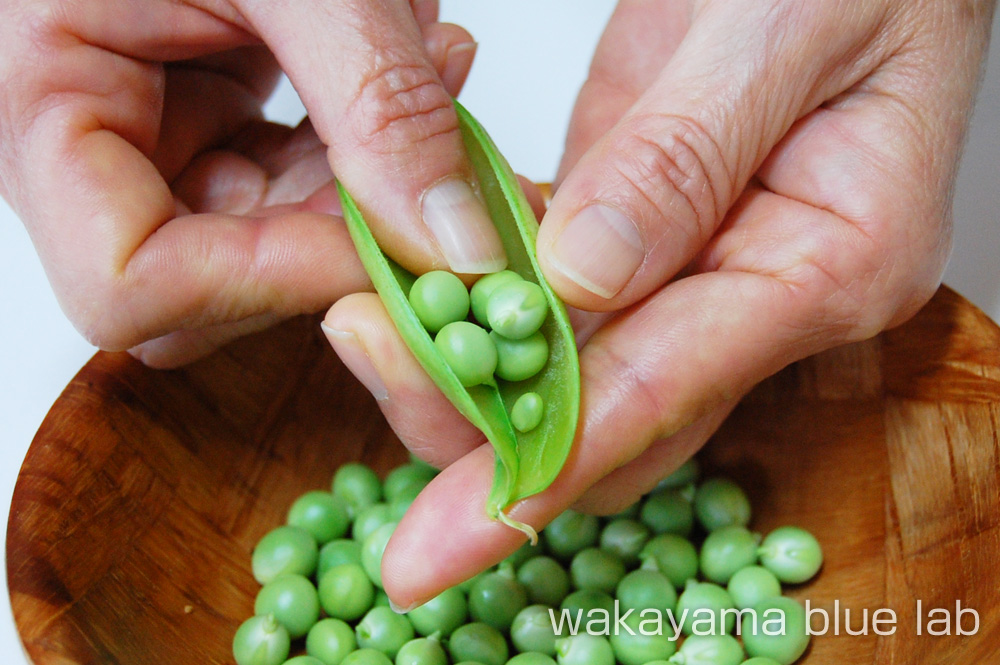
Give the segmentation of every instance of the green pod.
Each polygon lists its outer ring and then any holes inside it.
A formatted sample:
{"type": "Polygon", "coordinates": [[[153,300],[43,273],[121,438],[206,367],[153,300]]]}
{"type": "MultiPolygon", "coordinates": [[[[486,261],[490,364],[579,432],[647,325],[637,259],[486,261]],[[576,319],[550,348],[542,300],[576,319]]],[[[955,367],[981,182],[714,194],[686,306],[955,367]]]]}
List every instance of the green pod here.
{"type": "Polygon", "coordinates": [[[538,223],[514,173],[483,128],[460,104],[455,103],[466,151],[477,176],[481,194],[503,244],[508,260],[508,269],[541,287],[548,301],[550,313],[540,329],[549,345],[549,361],[539,374],[514,384],[498,381],[465,388],[439,353],[408,301],[409,290],[416,278],[383,253],[352,198],[338,183],[346,224],[361,260],[400,335],[439,389],[471,423],[483,432],[494,448],[496,460],[494,479],[486,508],[486,514],[526,533],[533,542],[538,538],[533,528],[508,517],[503,510],[515,502],[544,490],[553,482],[567,458],[576,431],[580,397],[579,361],[573,332],[565,307],[544,279],[537,263],[535,245],[538,223]],[[528,432],[518,432],[511,423],[509,413],[519,396],[527,392],[538,392],[548,404],[544,421],[528,432]]]}

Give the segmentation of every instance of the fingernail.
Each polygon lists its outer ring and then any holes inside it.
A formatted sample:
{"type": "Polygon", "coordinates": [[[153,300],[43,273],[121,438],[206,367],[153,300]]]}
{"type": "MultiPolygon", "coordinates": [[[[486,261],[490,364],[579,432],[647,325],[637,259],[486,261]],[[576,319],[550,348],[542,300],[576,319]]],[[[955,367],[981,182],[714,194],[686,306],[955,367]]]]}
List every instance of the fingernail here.
{"type": "Polygon", "coordinates": [[[506,267],[507,261],[499,236],[481,201],[477,197],[468,183],[459,179],[449,179],[434,186],[425,192],[422,203],[422,214],[425,223],[435,238],[452,271],[459,273],[486,274],[499,271],[506,267]]]}
{"type": "Polygon", "coordinates": [[[601,204],[591,204],[576,214],[556,238],[550,258],[551,263],[568,278],[586,290],[604,298],[612,298],[627,284],[644,260],[645,253],[638,229],[631,219],[615,208],[601,204]]]}
{"type": "Polygon", "coordinates": [[[408,606],[404,607],[395,604],[390,597],[389,601],[389,605],[392,610],[393,611],[398,614],[405,614],[419,606],[419,603],[413,603],[408,606]]]}
{"type": "Polygon", "coordinates": [[[444,69],[441,74],[442,83],[451,94],[456,95],[464,84],[475,57],[478,46],[477,42],[464,42],[450,47],[447,51],[444,69]]]}
{"type": "Polygon", "coordinates": [[[382,401],[388,399],[388,391],[370,358],[355,332],[337,330],[322,322],[321,327],[325,335],[344,364],[361,382],[377,400],[382,401]]]}

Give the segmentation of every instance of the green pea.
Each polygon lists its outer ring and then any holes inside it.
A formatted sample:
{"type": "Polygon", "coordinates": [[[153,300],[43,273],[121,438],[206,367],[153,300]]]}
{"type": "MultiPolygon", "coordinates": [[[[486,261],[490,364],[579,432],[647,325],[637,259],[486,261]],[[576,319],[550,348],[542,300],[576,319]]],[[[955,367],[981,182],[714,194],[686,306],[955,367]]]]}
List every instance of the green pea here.
{"type": "Polygon", "coordinates": [[[743,650],[738,641],[730,635],[692,635],[683,642],[678,652],[669,661],[678,665],[740,665],[744,655],[743,650]]]}
{"type": "Polygon", "coordinates": [[[463,625],[453,632],[448,642],[448,650],[453,662],[468,661],[476,661],[486,665],[504,665],[508,659],[509,649],[503,634],[495,628],[484,623],[474,622],[463,625]]]}
{"type": "Polygon", "coordinates": [[[288,656],[290,649],[290,638],[288,632],[277,620],[273,615],[264,615],[251,618],[243,622],[234,635],[232,650],[237,665],[280,665],[288,656]]]}
{"type": "Polygon", "coordinates": [[[816,538],[809,532],[797,527],[785,526],[776,529],[767,535],[759,547],[760,564],[769,570],[782,582],[796,584],[808,581],[820,570],[823,560],[822,549],[816,538]]]}
{"type": "Polygon", "coordinates": [[[609,639],[612,649],[617,660],[621,665],[642,665],[657,660],[664,660],[670,657],[676,652],[677,648],[675,641],[665,632],[644,630],[641,617],[637,614],[633,614],[624,619],[627,630],[620,627],[611,632],[609,639]]]}
{"type": "Polygon", "coordinates": [[[357,514],[352,526],[352,537],[363,544],[371,534],[375,532],[378,528],[386,524],[394,522],[392,510],[388,503],[376,502],[361,509],[357,514]]]}
{"type": "Polygon", "coordinates": [[[333,477],[332,490],[335,495],[343,497],[347,501],[351,516],[356,516],[362,508],[380,501],[382,497],[382,484],[375,472],[370,468],[359,462],[351,462],[340,466],[333,477]]]}
{"type": "Polygon", "coordinates": [[[592,589],[581,589],[573,592],[566,596],[560,604],[560,610],[568,612],[573,617],[581,616],[585,619],[589,616],[593,616],[597,612],[604,612],[613,616],[615,603],[614,598],[606,592],[592,589]]]}
{"type": "Polygon", "coordinates": [[[423,636],[428,636],[437,633],[444,637],[448,637],[459,627],[465,623],[468,617],[468,610],[466,597],[459,588],[453,587],[444,591],[422,605],[409,611],[407,615],[411,621],[417,633],[423,636]]]}
{"type": "Polygon", "coordinates": [[[698,460],[692,456],[679,467],[670,474],[659,481],[654,491],[655,492],[666,489],[680,489],[688,486],[696,482],[700,474],[700,466],[698,460]]]}
{"type": "Polygon", "coordinates": [[[684,538],[674,534],[660,534],[650,539],[642,549],[639,556],[643,562],[643,566],[653,565],[670,580],[673,585],[678,588],[683,587],[688,580],[696,577],[699,566],[699,557],[694,545],[684,538]]]}
{"type": "Polygon", "coordinates": [[[528,651],[544,653],[550,656],[555,656],[555,642],[557,638],[548,606],[538,604],[527,606],[518,613],[512,623],[509,631],[512,643],[517,650],[524,652],[528,651]]]}
{"type": "Polygon", "coordinates": [[[316,579],[321,579],[330,568],[345,563],[354,563],[361,564],[361,543],[353,539],[342,538],[328,542],[319,550],[316,579]]]}
{"type": "Polygon", "coordinates": [[[709,582],[698,582],[692,579],[688,581],[683,592],[679,596],[674,616],[679,621],[682,632],[686,635],[715,635],[731,633],[735,626],[737,611],[729,594],[723,587],[709,582]]]}
{"type": "Polygon", "coordinates": [[[577,552],[597,544],[600,532],[600,523],[597,517],[576,512],[572,510],[566,510],[554,519],[544,530],[547,545],[551,553],[557,557],[566,560],[571,559],[577,552]]]}
{"type": "Polygon", "coordinates": [[[395,659],[395,665],[448,665],[448,656],[437,637],[410,639],[399,650],[395,659]]]}
{"type": "Polygon", "coordinates": [[[403,645],[414,638],[414,629],[406,616],[398,614],[389,607],[373,607],[364,616],[355,628],[356,639],[360,648],[374,648],[384,653],[391,659],[395,659],[398,652],[403,645]]]}
{"type": "Polygon", "coordinates": [[[546,605],[554,607],[558,606],[570,591],[570,577],[564,568],[554,559],[548,556],[542,555],[525,561],[517,571],[517,579],[527,591],[529,602],[546,605]]]}
{"type": "Polygon", "coordinates": [[[362,546],[361,559],[362,566],[369,578],[376,587],[382,589],[381,564],[383,554],[389,540],[396,528],[396,522],[390,522],[380,526],[366,538],[362,546]]]}
{"type": "Polygon", "coordinates": [[[545,408],[544,400],[538,393],[528,392],[519,397],[511,409],[511,422],[518,431],[524,433],[534,430],[541,422],[544,416],[545,408]]]}
{"type": "Polygon", "coordinates": [[[556,641],[556,658],[558,665],[615,665],[615,656],[611,646],[607,639],[603,637],[586,633],[578,633],[578,634],[560,638],[556,641]]]}
{"type": "Polygon", "coordinates": [[[629,573],[619,582],[615,594],[622,611],[632,608],[637,614],[647,609],[653,609],[662,612],[668,609],[673,610],[677,601],[677,594],[673,584],[661,573],[657,570],[640,568],[629,573]]]}
{"type": "Polygon", "coordinates": [[[781,595],[781,583],[769,570],[760,566],[748,566],[736,572],[728,582],[727,589],[736,607],[741,610],[751,608],[758,603],[773,596],[781,595]]]}
{"type": "Polygon", "coordinates": [[[255,615],[273,615],[278,622],[286,628],[291,639],[296,639],[306,634],[319,618],[320,606],[316,587],[307,577],[295,574],[289,574],[278,577],[260,588],[255,600],[254,611],[255,615]]]}
{"type": "Polygon", "coordinates": [[[579,551],[573,558],[570,567],[570,577],[576,589],[592,589],[611,594],[626,573],[625,565],[617,555],[612,552],[593,547],[579,551]]]}
{"type": "Polygon", "coordinates": [[[771,658],[765,657],[754,657],[744,661],[740,665],[781,665],[777,661],[771,658]]]}
{"type": "Polygon", "coordinates": [[[738,570],[755,564],[757,560],[757,550],[760,539],[759,535],[752,533],[743,526],[732,525],[719,528],[709,533],[702,545],[700,556],[700,567],[705,578],[715,583],[725,585],[738,570]]]}
{"type": "Polygon", "coordinates": [[[643,524],[633,519],[625,518],[618,518],[610,521],[604,526],[600,536],[600,548],[615,554],[628,566],[633,566],[639,561],[639,554],[650,537],[650,529],[643,524]]]}
{"type": "Polygon", "coordinates": [[[308,655],[299,655],[285,661],[283,665],[325,665],[322,660],[308,655]]]}
{"type": "Polygon", "coordinates": [[[556,661],[549,655],[536,652],[524,652],[516,655],[507,661],[507,665],[556,665],[556,661]]]}
{"type": "Polygon", "coordinates": [[[424,487],[416,483],[411,483],[400,489],[389,503],[389,514],[392,520],[397,522],[401,520],[424,487]]]}
{"type": "MultiPolygon", "coordinates": [[[[496,382],[488,360],[489,350],[463,357],[441,337],[449,327],[470,322],[458,321],[441,328],[434,342],[414,312],[406,295],[416,278],[386,256],[350,194],[338,183],[344,218],[359,257],[403,341],[445,397],[481,431],[493,446],[497,460],[492,488],[486,500],[485,514],[535,539],[537,535],[531,526],[512,519],[505,511],[511,504],[545,490],[555,479],[566,460],[575,435],[579,411],[579,365],[574,334],[564,305],[545,281],[536,260],[534,242],[538,227],[536,219],[515,175],[485,131],[458,103],[454,104],[468,159],[512,270],[535,285],[542,298],[542,306],[531,305],[532,312],[546,309],[551,312],[541,329],[555,362],[550,362],[523,387],[516,382],[496,382]],[[540,393],[547,403],[547,415],[541,427],[520,434],[511,426],[508,407],[525,389],[540,393]]],[[[511,318],[523,335],[506,333],[505,337],[524,337],[540,329],[537,325],[523,331],[525,316],[511,318]]],[[[491,319],[490,304],[498,301],[498,291],[520,284],[516,281],[496,287],[487,302],[487,320],[491,319]]]]}
{"type": "Polygon", "coordinates": [[[487,303],[494,289],[505,283],[523,281],[521,276],[510,270],[505,270],[483,276],[474,283],[470,291],[471,308],[474,318],[483,326],[489,326],[487,314],[487,303]]]}
{"type": "Polygon", "coordinates": [[[636,501],[615,514],[607,516],[607,520],[624,519],[632,519],[634,520],[639,518],[641,505],[640,501],[636,501]]]}
{"type": "Polygon", "coordinates": [[[392,607],[392,604],[387,594],[384,590],[385,589],[377,588],[375,590],[375,594],[373,603],[373,607],[383,606],[384,607],[392,607]]]}
{"type": "Polygon", "coordinates": [[[356,640],[354,630],[344,621],[333,618],[325,618],[312,625],[307,634],[305,644],[306,652],[322,661],[326,665],[339,665],[347,655],[356,649],[356,640]]]}
{"type": "Polygon", "coordinates": [[[509,339],[494,331],[489,334],[497,350],[498,360],[495,372],[499,378],[509,381],[521,381],[536,375],[541,371],[548,359],[549,353],[547,340],[541,332],[536,332],[522,339],[509,339]]]}
{"type": "Polygon", "coordinates": [[[807,629],[807,621],[804,607],[796,600],[783,596],[775,596],[764,600],[753,607],[753,612],[744,614],[742,619],[741,634],[747,653],[753,657],[769,657],[784,665],[794,663],[805,651],[808,646],[810,639],[807,629]]]}
{"type": "Polygon", "coordinates": [[[388,473],[383,484],[383,494],[386,502],[390,503],[399,497],[410,493],[414,485],[422,489],[438,474],[437,470],[425,463],[409,463],[398,466],[388,473]]]}
{"type": "Polygon", "coordinates": [[[538,544],[533,544],[528,540],[516,550],[505,558],[504,561],[510,564],[514,570],[518,570],[525,562],[542,554],[542,547],[538,544]]]}
{"type": "Polygon", "coordinates": [[[464,387],[471,387],[492,382],[498,359],[496,347],[486,330],[470,322],[458,321],[445,326],[435,337],[435,344],[439,352],[464,387]]]}
{"type": "Polygon", "coordinates": [[[517,579],[511,567],[501,567],[498,571],[485,575],[474,584],[468,595],[469,614],[474,621],[485,623],[503,631],[509,630],[514,618],[527,604],[527,592],[517,579]]]}
{"type": "Polygon", "coordinates": [[[641,521],[651,529],[655,534],[672,533],[686,537],[690,535],[694,522],[694,512],[690,501],[684,497],[683,492],[668,489],[652,494],[643,502],[640,517],[641,521]]]}
{"type": "Polygon", "coordinates": [[[318,559],[318,546],[316,541],[308,531],[296,526],[280,526],[267,533],[258,543],[252,553],[251,565],[254,577],[259,584],[265,584],[284,574],[300,574],[308,577],[314,573],[318,559]]]}
{"type": "Polygon", "coordinates": [[[373,605],[375,594],[375,587],[360,564],[346,563],[333,567],[320,578],[318,589],[320,604],[329,616],[347,621],[352,621],[364,615],[373,605]]]}
{"type": "Polygon", "coordinates": [[[298,526],[309,532],[320,545],[341,537],[346,534],[350,521],[347,500],[330,492],[319,491],[312,491],[302,495],[292,504],[287,517],[287,523],[294,526],[298,526]]]}
{"type": "Polygon", "coordinates": [[[393,665],[392,661],[385,653],[373,648],[362,648],[348,654],[341,662],[341,665],[393,665]]]}
{"type": "Polygon", "coordinates": [[[742,488],[732,481],[724,478],[712,478],[704,482],[697,488],[694,499],[694,506],[695,514],[706,531],[711,531],[724,526],[734,525],[745,526],[749,523],[751,515],[751,509],[749,500],[742,488]]]}
{"type": "Polygon", "coordinates": [[[459,278],[450,272],[437,270],[423,274],[414,281],[409,294],[409,302],[418,319],[430,333],[436,333],[449,323],[463,320],[468,316],[470,305],[470,298],[468,290],[459,278]]]}
{"type": "Polygon", "coordinates": [[[487,303],[487,318],[492,329],[500,335],[513,340],[524,339],[539,330],[548,313],[547,299],[540,286],[530,281],[523,280],[507,282],[496,287],[489,296],[487,303]]]}

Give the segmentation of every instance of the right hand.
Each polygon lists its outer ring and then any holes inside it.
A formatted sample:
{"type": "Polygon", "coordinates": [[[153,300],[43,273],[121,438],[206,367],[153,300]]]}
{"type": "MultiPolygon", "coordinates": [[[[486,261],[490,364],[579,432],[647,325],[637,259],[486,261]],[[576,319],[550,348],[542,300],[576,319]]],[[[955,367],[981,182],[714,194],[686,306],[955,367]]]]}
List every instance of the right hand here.
{"type": "Polygon", "coordinates": [[[343,224],[333,178],[341,180],[363,208],[383,246],[397,261],[418,272],[444,267],[460,272],[493,272],[506,261],[494,229],[467,182],[472,180],[452,104],[471,66],[476,44],[463,28],[437,22],[436,0],[328,0],[323,3],[240,0],[149,1],[145,2],[41,0],[29,3],[6,2],[0,10],[0,134],[0,190],[24,221],[63,309],[87,340],[106,350],[129,350],[151,366],[176,366],[205,354],[232,339],[301,313],[321,311],[347,293],[370,288],[343,224]],[[294,130],[263,121],[261,109],[284,69],[309,111],[309,119],[294,130]]]}

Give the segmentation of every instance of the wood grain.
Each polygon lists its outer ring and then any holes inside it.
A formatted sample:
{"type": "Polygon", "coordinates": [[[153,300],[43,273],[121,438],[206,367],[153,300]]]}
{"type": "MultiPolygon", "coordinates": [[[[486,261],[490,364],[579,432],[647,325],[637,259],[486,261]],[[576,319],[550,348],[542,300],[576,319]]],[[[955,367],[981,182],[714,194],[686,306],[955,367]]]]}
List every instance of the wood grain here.
{"type": "MultiPolygon", "coordinates": [[[[337,465],[358,458],[384,471],[406,457],[369,396],[345,371],[320,335],[316,319],[302,318],[244,340],[188,368],[167,372],[148,370],[124,354],[97,353],[56,402],[33,442],[15,488],[7,538],[7,571],[14,616],[27,654],[36,665],[228,663],[231,638],[237,625],[250,614],[257,587],[249,571],[250,551],[261,535],[280,522],[294,497],[308,489],[326,487],[337,465]]],[[[793,522],[811,529],[824,545],[828,561],[817,580],[791,593],[829,612],[839,601],[842,635],[814,637],[807,665],[1000,663],[1000,327],[946,287],[912,321],[869,342],[834,350],[793,365],[758,387],[734,412],[702,454],[708,470],[737,477],[751,493],[758,531],[793,522]],[[961,605],[979,612],[979,631],[971,636],[916,636],[916,601],[926,610],[961,605]],[[852,628],[860,628],[862,610],[893,609],[897,618],[894,634],[844,635],[844,611],[850,609],[852,628]]]]}

